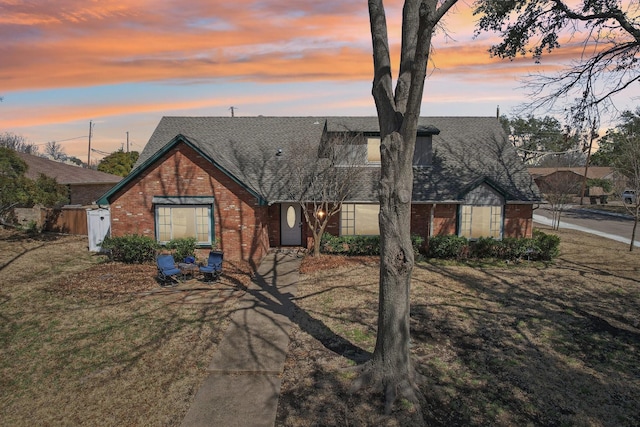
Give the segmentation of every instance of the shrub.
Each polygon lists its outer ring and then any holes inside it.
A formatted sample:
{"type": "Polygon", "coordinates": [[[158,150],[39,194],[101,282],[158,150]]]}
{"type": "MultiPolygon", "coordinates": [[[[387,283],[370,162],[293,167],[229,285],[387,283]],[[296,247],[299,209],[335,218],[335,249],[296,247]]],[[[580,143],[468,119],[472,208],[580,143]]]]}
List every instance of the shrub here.
{"type": "Polygon", "coordinates": [[[182,262],[188,257],[195,257],[196,239],[191,237],[189,238],[185,238],[173,239],[165,245],[166,249],[173,251],[176,262],[182,262]]]}
{"type": "Polygon", "coordinates": [[[414,258],[417,259],[421,258],[424,251],[425,250],[424,245],[425,240],[422,236],[416,235],[412,235],[411,238],[414,255],[414,258]]]}
{"type": "Polygon", "coordinates": [[[547,234],[538,230],[534,230],[533,235],[534,246],[536,251],[536,259],[548,261],[557,257],[560,253],[559,247],[560,243],[560,238],[556,235],[547,234]]]}
{"type": "Polygon", "coordinates": [[[470,256],[474,258],[483,258],[496,257],[502,251],[501,242],[489,237],[482,237],[477,240],[469,243],[470,249],[469,247],[470,256]]]}
{"type": "MultiPolygon", "coordinates": [[[[469,258],[482,259],[491,258],[507,260],[527,259],[532,260],[551,260],[559,255],[559,245],[560,239],[554,235],[549,235],[534,229],[534,238],[506,238],[502,240],[496,240],[492,238],[480,238],[471,242],[464,237],[453,235],[434,236],[429,239],[426,255],[432,258],[449,259],[464,259],[469,258]]],[[[380,236],[344,236],[338,237],[325,233],[322,238],[321,245],[321,252],[328,254],[353,255],[380,255],[380,236]]],[[[424,238],[413,234],[411,238],[415,258],[420,257],[423,251],[424,238]]]]}
{"type": "Polygon", "coordinates": [[[435,258],[458,258],[465,257],[468,250],[469,244],[468,240],[466,238],[455,235],[441,235],[439,236],[434,236],[429,239],[428,246],[428,256],[435,258]]]}
{"type": "Polygon", "coordinates": [[[498,258],[512,260],[526,258],[530,259],[535,252],[535,244],[532,239],[526,238],[505,238],[502,242],[502,252],[498,258]]]}
{"type": "Polygon", "coordinates": [[[501,240],[496,240],[492,238],[482,238],[469,242],[466,238],[453,235],[441,236],[435,236],[429,239],[428,256],[434,258],[453,258],[462,259],[468,256],[477,259],[492,258],[506,260],[513,260],[522,259],[546,261],[552,260],[559,255],[559,236],[549,235],[535,229],[533,238],[505,238],[501,240]]]}
{"type": "MultiPolygon", "coordinates": [[[[342,236],[338,237],[325,233],[322,238],[321,243],[321,252],[331,254],[374,256],[380,254],[380,236],[342,236]]],[[[415,258],[419,257],[423,249],[424,238],[416,235],[412,235],[411,240],[415,258]]]]}
{"type": "Polygon", "coordinates": [[[107,237],[101,244],[102,249],[109,252],[110,258],[113,260],[131,264],[148,262],[154,260],[158,245],[156,241],[149,236],[135,235],[127,235],[120,237],[107,237]]]}
{"type": "Polygon", "coordinates": [[[380,240],[379,236],[342,236],[338,237],[325,233],[322,238],[321,245],[321,253],[348,255],[354,256],[359,255],[379,255],[380,251],[380,240]]]}

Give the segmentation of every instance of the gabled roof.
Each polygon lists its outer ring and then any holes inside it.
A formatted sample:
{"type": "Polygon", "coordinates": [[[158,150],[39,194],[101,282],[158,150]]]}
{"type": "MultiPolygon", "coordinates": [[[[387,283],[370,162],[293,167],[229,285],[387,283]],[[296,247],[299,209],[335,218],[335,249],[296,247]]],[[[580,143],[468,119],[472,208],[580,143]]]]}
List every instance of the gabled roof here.
{"type": "Polygon", "coordinates": [[[433,157],[432,167],[426,168],[417,168],[414,172],[414,201],[428,202],[433,201],[460,201],[464,195],[475,184],[479,185],[483,182],[490,182],[504,194],[507,202],[517,201],[522,202],[539,202],[541,198],[538,188],[515,150],[508,140],[498,120],[493,117],[425,117],[427,122],[441,131],[432,137],[433,157]]]}
{"type": "MultiPolygon", "coordinates": [[[[289,200],[288,188],[282,172],[290,161],[311,153],[316,157],[325,132],[339,132],[348,131],[372,135],[379,134],[378,117],[163,117],[141,154],[135,168],[125,180],[131,179],[148,167],[177,135],[226,173],[264,201],[275,202],[289,200]]],[[[497,119],[490,117],[421,117],[419,124],[419,135],[432,136],[433,166],[414,168],[414,202],[459,202],[464,191],[477,182],[491,182],[503,192],[508,201],[535,202],[541,200],[538,189],[512,146],[508,141],[497,119]]],[[[352,201],[377,201],[377,185],[380,173],[379,167],[368,167],[360,182],[353,185],[357,187],[352,201]]],[[[102,204],[118,189],[114,188],[101,199],[102,204]]]]}
{"type": "Polygon", "coordinates": [[[33,180],[37,179],[40,173],[52,178],[55,178],[58,184],[68,185],[83,184],[115,184],[122,180],[122,177],[94,170],[71,165],[58,162],[37,156],[19,152],[15,153],[28,164],[28,169],[25,176],[33,180]]]}
{"type": "MultiPolygon", "coordinates": [[[[528,170],[531,175],[535,178],[546,176],[559,172],[570,172],[583,177],[585,172],[585,166],[579,167],[529,167],[528,170]]],[[[606,179],[611,178],[614,174],[614,169],[610,167],[594,166],[590,166],[587,170],[587,178],[594,179],[606,179]]]]}

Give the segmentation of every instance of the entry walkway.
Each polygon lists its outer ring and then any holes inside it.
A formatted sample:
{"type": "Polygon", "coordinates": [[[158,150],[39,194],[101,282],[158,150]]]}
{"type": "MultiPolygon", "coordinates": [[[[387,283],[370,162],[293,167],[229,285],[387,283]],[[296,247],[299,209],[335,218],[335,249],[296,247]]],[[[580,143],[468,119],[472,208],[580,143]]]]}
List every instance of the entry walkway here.
{"type": "Polygon", "coordinates": [[[292,300],[299,277],[299,268],[302,258],[296,253],[272,252],[262,261],[255,278],[230,319],[230,324],[208,368],[209,374],[198,391],[193,402],[182,423],[182,427],[239,426],[274,426],[281,382],[280,376],[283,370],[289,343],[290,318],[293,312],[292,300]]]}

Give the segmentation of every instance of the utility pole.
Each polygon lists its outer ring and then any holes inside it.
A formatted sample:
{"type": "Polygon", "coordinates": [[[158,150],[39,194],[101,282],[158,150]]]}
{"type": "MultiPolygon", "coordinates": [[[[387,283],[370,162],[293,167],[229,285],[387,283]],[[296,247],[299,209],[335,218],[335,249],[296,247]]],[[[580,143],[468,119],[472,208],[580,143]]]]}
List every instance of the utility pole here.
{"type": "Polygon", "coordinates": [[[234,115],[236,109],[238,108],[233,106],[232,106],[228,109],[231,111],[231,117],[235,117],[235,113],[234,115]]]}
{"type": "Polygon", "coordinates": [[[128,130],[126,133],[127,137],[127,148],[126,152],[129,153],[129,133],[128,130]]]}
{"type": "Polygon", "coordinates": [[[92,129],[93,125],[91,120],[90,122],[89,128],[88,145],[88,153],[87,164],[87,168],[91,168],[90,164],[91,152],[91,143],[92,133],[92,129]]]}

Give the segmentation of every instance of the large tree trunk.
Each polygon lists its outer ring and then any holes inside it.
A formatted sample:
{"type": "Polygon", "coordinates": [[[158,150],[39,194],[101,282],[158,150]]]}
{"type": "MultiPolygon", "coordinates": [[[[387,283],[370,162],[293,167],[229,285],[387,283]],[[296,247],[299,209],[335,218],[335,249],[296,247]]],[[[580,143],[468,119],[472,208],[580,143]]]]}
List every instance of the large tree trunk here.
{"type": "Polygon", "coordinates": [[[411,158],[406,159],[408,151],[412,154],[416,137],[404,139],[399,133],[393,133],[383,140],[381,150],[388,152],[382,155],[383,165],[381,170],[380,199],[380,217],[381,251],[378,324],[377,340],[372,363],[380,369],[382,385],[386,398],[386,412],[390,411],[390,405],[395,399],[399,386],[403,395],[412,395],[414,373],[410,360],[409,343],[410,285],[414,261],[412,245],[410,237],[411,201],[413,174],[411,158]]]}
{"type": "Polygon", "coordinates": [[[447,0],[438,7],[438,0],[406,0],[403,9],[402,42],[399,72],[394,95],[392,80],[386,19],[382,0],[369,0],[369,11],[373,46],[374,76],[372,93],[377,109],[381,140],[380,214],[379,218],[381,247],[378,323],[377,340],[372,360],[365,366],[363,375],[354,384],[355,389],[369,383],[385,393],[385,412],[389,413],[397,397],[402,396],[417,404],[420,398],[415,382],[417,375],[411,364],[409,347],[410,339],[409,323],[410,285],[414,261],[410,235],[411,207],[413,179],[413,158],[427,65],[433,31],[444,14],[455,4],[457,0],[447,0]]]}

